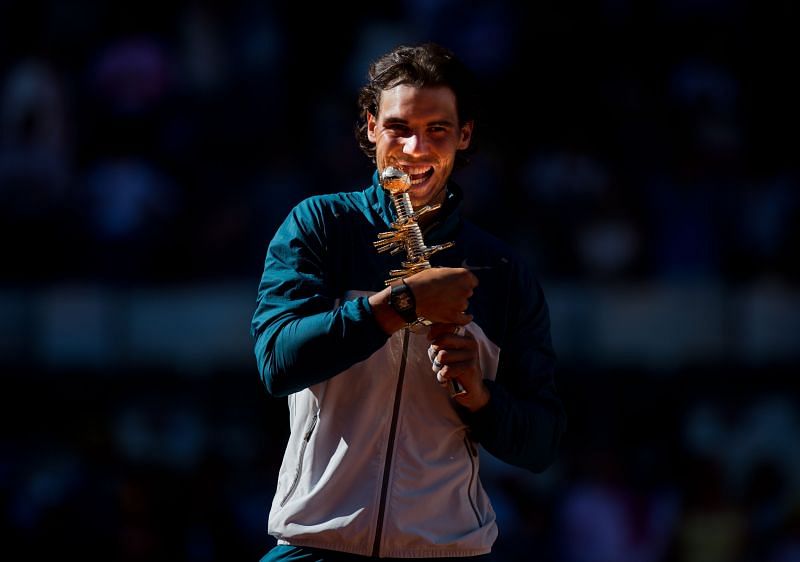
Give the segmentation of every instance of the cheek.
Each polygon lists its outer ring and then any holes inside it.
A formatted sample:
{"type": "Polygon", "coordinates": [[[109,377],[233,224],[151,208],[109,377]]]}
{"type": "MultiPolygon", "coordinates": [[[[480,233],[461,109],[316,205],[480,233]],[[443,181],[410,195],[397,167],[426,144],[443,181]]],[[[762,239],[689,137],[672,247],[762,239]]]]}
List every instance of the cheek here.
{"type": "Polygon", "coordinates": [[[376,151],[375,155],[376,163],[380,164],[383,167],[387,165],[387,161],[389,158],[389,153],[386,149],[385,145],[378,143],[376,146],[376,151]]]}
{"type": "Polygon", "coordinates": [[[448,145],[447,147],[443,147],[437,151],[439,156],[440,161],[442,166],[449,168],[454,164],[455,160],[455,150],[453,145],[448,145]]]}
{"type": "Polygon", "coordinates": [[[376,137],[376,152],[379,154],[387,154],[397,149],[400,145],[397,140],[389,137],[385,135],[380,135],[376,137]]]}
{"type": "Polygon", "coordinates": [[[456,139],[449,138],[440,142],[434,143],[431,145],[434,152],[443,160],[455,160],[455,154],[459,148],[459,144],[456,139]]]}

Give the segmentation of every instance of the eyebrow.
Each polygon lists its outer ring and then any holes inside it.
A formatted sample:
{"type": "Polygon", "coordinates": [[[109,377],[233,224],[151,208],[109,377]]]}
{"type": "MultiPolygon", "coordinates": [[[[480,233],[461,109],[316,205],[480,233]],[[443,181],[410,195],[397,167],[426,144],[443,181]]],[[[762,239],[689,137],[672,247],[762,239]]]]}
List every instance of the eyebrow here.
{"type": "MultiPolygon", "coordinates": [[[[441,120],[436,120],[427,122],[425,126],[439,126],[454,127],[455,123],[445,119],[441,120]]],[[[401,124],[405,125],[408,124],[408,120],[402,118],[396,117],[389,117],[384,120],[384,124],[401,124]]]]}

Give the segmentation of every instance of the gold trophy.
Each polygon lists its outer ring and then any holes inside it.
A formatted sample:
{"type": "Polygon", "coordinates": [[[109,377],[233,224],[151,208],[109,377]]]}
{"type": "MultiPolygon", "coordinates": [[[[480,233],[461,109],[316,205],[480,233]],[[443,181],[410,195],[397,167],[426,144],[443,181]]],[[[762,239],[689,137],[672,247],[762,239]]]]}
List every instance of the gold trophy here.
{"type": "MultiPolygon", "coordinates": [[[[396,281],[432,267],[428,260],[430,256],[439,251],[454,246],[454,242],[448,242],[433,246],[426,246],[418,222],[419,218],[440,208],[441,204],[427,205],[417,211],[413,209],[408,192],[411,186],[410,175],[397,168],[388,165],[380,175],[380,183],[389,193],[397,215],[397,220],[391,224],[393,230],[379,233],[378,239],[374,244],[378,252],[389,252],[393,255],[405,250],[407,259],[401,263],[401,269],[394,269],[389,272],[390,277],[384,282],[387,286],[396,281]]],[[[455,380],[451,379],[450,384],[451,395],[454,396],[465,392],[462,386],[455,380]]],[[[421,324],[428,325],[433,323],[421,317],[408,328],[421,324]]],[[[463,335],[463,327],[456,330],[458,335],[463,335]]]]}
{"type": "MultiPolygon", "coordinates": [[[[389,270],[390,278],[385,281],[387,286],[393,282],[404,278],[431,267],[428,260],[431,255],[439,251],[453,246],[455,242],[448,242],[430,247],[426,246],[417,220],[426,214],[439,208],[440,204],[428,205],[415,212],[412,206],[408,192],[411,186],[411,180],[409,175],[394,167],[389,166],[384,169],[380,177],[380,183],[389,192],[397,214],[397,220],[391,224],[393,231],[380,233],[377,240],[374,244],[379,253],[388,251],[393,255],[405,250],[407,259],[401,263],[402,269],[389,270]]],[[[423,324],[425,319],[419,319],[423,324]]]]}

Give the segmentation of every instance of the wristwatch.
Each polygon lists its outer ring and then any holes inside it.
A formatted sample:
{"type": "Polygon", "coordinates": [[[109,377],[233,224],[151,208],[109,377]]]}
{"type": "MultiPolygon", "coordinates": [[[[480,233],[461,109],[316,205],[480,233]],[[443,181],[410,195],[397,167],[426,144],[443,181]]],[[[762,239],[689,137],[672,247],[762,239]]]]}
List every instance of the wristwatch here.
{"type": "Polygon", "coordinates": [[[404,281],[391,286],[391,290],[389,303],[393,310],[395,311],[409,324],[416,322],[418,318],[416,311],[416,305],[415,298],[411,289],[404,281]]]}

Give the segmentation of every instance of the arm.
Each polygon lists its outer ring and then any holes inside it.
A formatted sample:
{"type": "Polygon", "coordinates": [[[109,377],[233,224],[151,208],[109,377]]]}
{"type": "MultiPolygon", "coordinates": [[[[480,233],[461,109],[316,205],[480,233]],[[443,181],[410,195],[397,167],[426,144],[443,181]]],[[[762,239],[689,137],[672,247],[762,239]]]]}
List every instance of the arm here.
{"type": "MultiPolygon", "coordinates": [[[[368,298],[360,297],[337,306],[334,292],[325,280],[333,275],[325,263],[330,250],[323,222],[312,203],[307,201],[297,206],[281,226],[270,244],[258,293],[258,305],[251,324],[251,334],[255,339],[255,352],[261,377],[269,393],[278,396],[285,396],[336,375],[354,364],[367,358],[385,343],[388,335],[405,327],[405,323],[389,304],[390,289],[386,288],[368,298]]],[[[437,268],[423,271],[406,279],[417,300],[417,312],[433,321],[467,324],[473,317],[463,313],[478,279],[464,268],[437,268]]]]}
{"type": "Polygon", "coordinates": [[[251,323],[251,334],[255,340],[255,353],[261,378],[270,393],[277,396],[287,395],[332,377],[352,365],[367,358],[385,343],[387,335],[377,322],[368,299],[363,296],[335,307],[336,299],[326,281],[325,259],[327,248],[322,220],[309,203],[305,202],[296,207],[278,230],[269,247],[258,292],[257,307],[251,323]]]}
{"type": "Polygon", "coordinates": [[[555,354],[551,345],[549,313],[541,287],[524,271],[519,276],[519,290],[511,291],[509,306],[510,319],[506,341],[501,353],[496,381],[485,380],[484,384],[490,396],[486,405],[474,411],[467,411],[463,414],[475,438],[492,454],[505,462],[537,472],[543,471],[553,462],[566,422],[566,417],[554,383],[555,354]]]}

